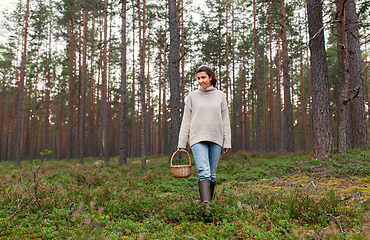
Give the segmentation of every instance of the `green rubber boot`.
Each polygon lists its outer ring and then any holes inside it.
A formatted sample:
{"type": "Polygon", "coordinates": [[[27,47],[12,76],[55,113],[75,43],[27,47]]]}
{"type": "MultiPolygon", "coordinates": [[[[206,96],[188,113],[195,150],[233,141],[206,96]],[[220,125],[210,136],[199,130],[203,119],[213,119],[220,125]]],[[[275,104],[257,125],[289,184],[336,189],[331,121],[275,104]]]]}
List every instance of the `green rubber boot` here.
{"type": "Polygon", "coordinates": [[[212,202],[213,198],[215,188],[216,182],[210,182],[210,185],[211,199],[212,202]]]}
{"type": "Polygon", "coordinates": [[[208,180],[203,180],[198,182],[198,186],[200,195],[201,202],[204,203],[203,210],[207,210],[209,205],[209,202],[211,202],[211,192],[210,181],[208,180]]]}

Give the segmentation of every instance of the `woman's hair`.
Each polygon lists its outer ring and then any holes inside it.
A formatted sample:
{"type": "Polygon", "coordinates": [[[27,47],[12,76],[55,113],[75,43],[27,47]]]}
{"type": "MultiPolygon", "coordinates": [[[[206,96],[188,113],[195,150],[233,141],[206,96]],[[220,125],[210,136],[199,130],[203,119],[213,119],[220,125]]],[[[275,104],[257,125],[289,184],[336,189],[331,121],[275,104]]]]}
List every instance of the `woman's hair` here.
{"type": "Polygon", "coordinates": [[[207,75],[212,78],[211,81],[211,85],[214,87],[216,87],[216,84],[217,80],[215,76],[215,74],[212,70],[212,69],[206,66],[202,66],[199,68],[198,69],[196,73],[202,72],[206,72],[207,75]]]}

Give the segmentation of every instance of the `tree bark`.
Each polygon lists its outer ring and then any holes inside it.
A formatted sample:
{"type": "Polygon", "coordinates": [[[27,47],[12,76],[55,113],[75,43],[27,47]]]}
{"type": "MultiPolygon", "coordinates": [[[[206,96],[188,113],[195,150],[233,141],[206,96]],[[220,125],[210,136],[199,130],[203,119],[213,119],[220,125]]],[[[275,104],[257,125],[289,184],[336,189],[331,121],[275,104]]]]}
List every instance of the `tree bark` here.
{"type": "Polygon", "coordinates": [[[351,122],[353,141],[353,146],[360,148],[367,146],[368,142],[364,101],[363,89],[362,66],[360,43],[360,38],[358,26],[358,19],[356,11],[356,5],[355,1],[345,1],[346,21],[346,33],[348,45],[349,63],[349,75],[351,76],[349,80],[351,95],[353,96],[357,94],[355,88],[359,94],[350,101],[351,122]]]}
{"type": "Polygon", "coordinates": [[[258,53],[257,49],[258,45],[257,42],[256,15],[256,2],[257,1],[253,0],[253,26],[254,46],[254,55],[255,65],[254,76],[255,80],[256,98],[256,150],[261,152],[262,148],[262,128],[261,109],[261,96],[259,82],[259,78],[258,57],[258,53]]]}
{"type": "Polygon", "coordinates": [[[140,89],[141,111],[141,124],[140,122],[141,127],[140,142],[140,146],[141,164],[142,168],[146,168],[146,141],[145,137],[146,127],[145,120],[146,122],[146,115],[145,92],[145,78],[144,74],[145,68],[145,36],[144,27],[141,26],[144,25],[145,20],[145,16],[141,16],[140,1],[140,0],[138,2],[139,27],[140,57],[140,89]]]}
{"type": "MultiPolygon", "coordinates": [[[[9,151],[10,151],[9,147],[10,129],[11,115],[10,117],[11,107],[10,98],[11,100],[10,93],[11,93],[9,90],[9,95],[7,103],[7,114],[6,121],[7,123],[5,129],[4,144],[4,148],[3,146],[4,151],[2,153],[2,158],[5,159],[10,159],[9,156],[9,151]]],[[[15,88],[14,91],[15,93],[15,88]]],[[[14,102],[13,104],[15,104],[14,102]]]]}
{"type": "Polygon", "coordinates": [[[172,154],[177,148],[178,139],[180,127],[180,105],[179,82],[179,61],[178,57],[179,47],[179,33],[176,14],[176,0],[168,0],[169,11],[170,41],[169,66],[170,71],[169,72],[170,90],[171,102],[170,106],[171,122],[171,128],[170,151],[172,154]]]}
{"type": "MultiPolygon", "coordinates": [[[[162,44],[160,41],[159,48],[159,75],[158,84],[159,88],[158,101],[158,146],[156,150],[157,154],[162,154],[161,149],[162,151],[162,129],[161,127],[162,121],[162,83],[162,44]]],[[[162,27],[160,30],[160,34],[162,35],[162,27]]]]}
{"type": "MultiPolygon", "coordinates": [[[[236,126],[237,128],[236,120],[237,116],[236,115],[236,92],[235,88],[236,88],[235,69],[235,41],[234,24],[235,20],[234,15],[234,6],[232,1],[232,59],[233,71],[232,88],[233,86],[232,93],[233,94],[232,97],[233,101],[232,102],[232,145],[235,146],[236,146],[237,134],[236,126]]],[[[232,151],[235,152],[235,150],[232,151]]]]}
{"type": "Polygon", "coordinates": [[[303,64],[303,53],[301,48],[300,53],[300,73],[301,101],[301,108],[302,128],[302,133],[301,140],[302,138],[301,145],[302,151],[307,151],[307,124],[306,120],[307,120],[306,114],[306,110],[305,91],[305,87],[303,73],[304,73],[303,64]]]}
{"type": "Polygon", "coordinates": [[[228,63],[229,55],[229,51],[228,30],[228,0],[226,0],[225,7],[226,8],[225,13],[225,18],[226,34],[225,32],[226,38],[225,36],[226,42],[226,59],[225,57],[226,63],[225,62],[226,68],[226,74],[225,78],[226,82],[225,84],[226,98],[228,102],[228,98],[229,80],[229,61],[228,63]]]}
{"type": "MultiPolygon", "coordinates": [[[[370,80],[369,71],[366,71],[367,94],[368,113],[369,125],[370,128],[370,80]]],[[[367,39],[365,36],[365,69],[368,69],[368,58],[367,43],[367,39]]]]}
{"type": "Polygon", "coordinates": [[[94,74],[94,61],[95,29],[95,19],[96,13],[94,9],[93,14],[92,25],[91,50],[90,71],[90,76],[89,97],[88,118],[87,140],[88,144],[87,149],[87,155],[91,157],[93,157],[94,156],[95,142],[94,140],[96,137],[94,133],[94,117],[95,113],[94,108],[94,92],[95,87],[94,74]]]}
{"type": "Polygon", "coordinates": [[[268,19],[269,39],[269,76],[270,80],[269,89],[269,126],[268,124],[269,130],[269,136],[268,136],[270,144],[269,143],[270,149],[270,151],[276,151],[275,142],[275,127],[274,129],[275,123],[274,113],[273,98],[273,70],[272,49],[272,36],[271,15],[271,4],[272,3],[268,2],[268,19]]]}
{"type": "Polygon", "coordinates": [[[23,51],[21,64],[21,68],[20,81],[18,85],[18,104],[17,108],[16,129],[16,134],[15,149],[16,147],[15,153],[16,151],[15,158],[15,164],[20,165],[21,157],[21,150],[19,146],[21,145],[22,122],[23,110],[24,87],[25,71],[25,67],[27,51],[27,40],[28,28],[29,6],[29,0],[27,0],[26,12],[25,21],[24,34],[23,51]]]}
{"type": "Polygon", "coordinates": [[[84,0],[83,3],[83,37],[83,41],[82,45],[83,51],[82,55],[83,55],[82,71],[81,82],[81,90],[79,112],[79,159],[80,165],[82,165],[84,161],[85,135],[85,113],[86,97],[86,93],[87,71],[87,41],[88,35],[87,37],[88,27],[88,9],[87,0],[84,0]]]}
{"type": "Polygon", "coordinates": [[[121,90],[120,88],[121,94],[120,117],[120,123],[119,128],[120,126],[119,145],[119,165],[123,165],[127,163],[127,139],[126,134],[127,136],[126,119],[126,63],[126,54],[127,50],[126,41],[126,0],[122,0],[122,9],[121,16],[122,20],[121,39],[121,90]]]}
{"type": "Polygon", "coordinates": [[[109,164],[109,112],[108,108],[107,89],[107,43],[108,45],[107,36],[107,8],[108,0],[104,0],[104,8],[103,12],[104,24],[103,31],[104,31],[103,54],[103,61],[102,84],[102,101],[101,105],[102,109],[102,125],[103,123],[102,129],[103,131],[102,136],[103,142],[102,147],[105,164],[109,164]]]}
{"type": "Polygon", "coordinates": [[[311,60],[312,91],[313,113],[313,127],[314,157],[316,158],[328,156],[332,152],[333,144],[332,122],[331,119],[329,95],[328,73],[325,48],[324,34],[321,30],[323,26],[322,11],[322,2],[319,0],[307,0],[307,6],[310,42],[311,60]]]}
{"type": "Polygon", "coordinates": [[[349,104],[344,103],[348,96],[349,78],[349,72],[347,43],[346,39],[345,26],[345,7],[344,9],[345,0],[338,0],[337,2],[338,22],[337,27],[338,35],[337,33],[338,49],[338,93],[339,97],[338,106],[338,151],[341,153],[346,153],[346,150],[349,145],[348,139],[349,123],[349,104]]]}
{"type": "Polygon", "coordinates": [[[167,102],[166,95],[166,88],[167,67],[166,48],[167,47],[166,40],[166,34],[164,34],[164,51],[163,70],[162,90],[162,147],[161,151],[164,155],[168,154],[168,135],[167,116],[167,107],[166,100],[167,102]]]}
{"type": "Polygon", "coordinates": [[[183,113],[185,105],[185,41],[184,22],[184,0],[180,0],[180,7],[179,12],[180,10],[181,29],[180,27],[181,32],[180,36],[181,46],[180,56],[181,62],[181,118],[183,115],[183,113]]]}
{"type": "Polygon", "coordinates": [[[50,68],[51,68],[50,64],[51,60],[51,37],[52,33],[51,22],[49,25],[49,35],[47,36],[49,39],[49,51],[46,55],[45,64],[45,101],[43,125],[42,136],[42,145],[41,143],[42,149],[42,153],[45,149],[50,150],[49,141],[50,121],[49,122],[50,112],[50,103],[51,81],[51,73],[50,68]]]}
{"type": "Polygon", "coordinates": [[[72,11],[71,22],[70,31],[69,52],[69,82],[68,87],[69,85],[68,102],[68,128],[67,133],[68,131],[67,142],[67,158],[69,161],[72,157],[73,131],[73,98],[74,94],[73,87],[73,66],[74,58],[73,54],[74,50],[74,13],[73,15],[74,7],[74,2],[72,2],[72,8],[71,13],[72,11]]]}
{"type": "Polygon", "coordinates": [[[282,32],[281,36],[282,42],[283,69],[284,81],[284,130],[285,150],[288,152],[294,152],[295,147],[294,146],[294,137],[293,116],[293,109],[291,101],[291,96],[290,89],[291,85],[290,78],[289,67],[288,46],[286,38],[286,22],[285,5],[284,0],[281,0],[281,20],[282,32]]]}
{"type": "MultiPolygon", "coordinates": [[[[131,144],[130,157],[133,158],[135,154],[135,130],[136,132],[135,123],[135,43],[133,40],[132,47],[132,57],[133,61],[132,66],[132,86],[131,105],[131,144]]],[[[132,38],[135,39],[135,3],[134,5],[135,0],[133,0],[133,5],[132,10],[133,8],[132,23],[132,38]]]]}
{"type": "Polygon", "coordinates": [[[2,88],[1,94],[0,111],[0,160],[4,160],[3,157],[2,153],[5,151],[4,143],[3,126],[4,112],[5,100],[5,96],[7,93],[7,91],[5,91],[5,86],[6,74],[4,71],[3,75],[2,88]]]}
{"type": "MultiPolygon", "coordinates": [[[[147,45],[148,50],[147,65],[147,76],[146,80],[147,88],[147,130],[147,138],[146,136],[147,142],[147,149],[149,153],[152,153],[152,143],[153,145],[152,138],[152,127],[153,123],[152,121],[151,102],[151,97],[150,93],[151,89],[150,84],[150,44],[147,45]]],[[[150,34],[148,37],[148,42],[150,42],[150,34]]]]}
{"type": "MultiPolygon", "coordinates": [[[[100,16],[99,23],[100,28],[99,31],[99,39],[100,45],[99,54],[98,75],[97,90],[96,97],[96,101],[95,112],[97,113],[97,117],[95,119],[95,126],[98,126],[95,131],[95,135],[97,136],[96,141],[96,154],[101,158],[103,158],[103,139],[102,141],[103,133],[103,128],[102,124],[99,124],[99,120],[98,116],[99,110],[99,106],[102,110],[102,105],[103,103],[101,99],[100,101],[100,96],[102,93],[102,85],[101,83],[103,67],[102,65],[103,63],[103,28],[104,23],[103,22],[103,16],[100,16]],[[100,102],[100,107],[99,105],[100,102]]],[[[102,112],[100,112],[100,116],[102,119],[102,112]]]]}
{"type": "Polygon", "coordinates": [[[281,104],[281,74],[280,69],[281,69],[280,65],[281,61],[280,50],[280,45],[278,42],[277,45],[276,64],[276,82],[277,88],[276,99],[276,103],[277,131],[276,141],[277,145],[277,151],[282,151],[283,149],[283,142],[284,144],[283,137],[282,123],[281,104]]]}

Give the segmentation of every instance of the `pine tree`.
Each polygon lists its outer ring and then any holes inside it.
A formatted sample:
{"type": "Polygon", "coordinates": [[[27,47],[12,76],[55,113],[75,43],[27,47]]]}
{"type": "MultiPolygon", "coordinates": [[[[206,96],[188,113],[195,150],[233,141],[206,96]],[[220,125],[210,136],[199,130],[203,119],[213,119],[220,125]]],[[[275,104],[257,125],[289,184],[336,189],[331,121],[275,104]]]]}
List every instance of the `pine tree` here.
{"type": "Polygon", "coordinates": [[[17,109],[16,126],[16,134],[15,147],[16,145],[15,163],[20,166],[21,156],[21,147],[20,149],[21,144],[22,124],[23,108],[24,90],[25,68],[26,61],[27,45],[28,22],[29,12],[29,0],[27,0],[26,11],[24,30],[23,52],[22,56],[21,69],[20,81],[18,85],[18,105],[17,109]]]}
{"type": "Polygon", "coordinates": [[[170,152],[176,151],[181,121],[180,123],[180,110],[179,77],[179,61],[178,57],[179,47],[179,33],[177,21],[176,6],[176,0],[168,0],[169,12],[169,18],[170,40],[169,67],[170,94],[171,98],[170,111],[171,117],[170,152]]]}
{"type": "Polygon", "coordinates": [[[310,41],[311,61],[312,90],[313,112],[313,117],[314,157],[325,157],[332,153],[333,145],[333,138],[331,116],[330,110],[329,93],[328,74],[325,49],[324,32],[321,30],[323,25],[322,12],[322,2],[318,0],[307,0],[307,6],[309,30],[310,41]]]}
{"type": "Polygon", "coordinates": [[[126,110],[126,67],[127,69],[126,62],[126,33],[126,0],[122,0],[122,9],[121,16],[122,20],[121,39],[121,86],[120,91],[121,95],[120,114],[119,130],[120,134],[119,139],[119,165],[123,165],[127,163],[127,145],[126,110]]]}
{"type": "Polygon", "coordinates": [[[293,117],[293,109],[291,99],[291,91],[290,93],[291,83],[289,69],[288,46],[286,35],[286,27],[287,29],[286,20],[285,5],[284,0],[281,0],[281,20],[282,32],[281,36],[282,44],[283,67],[284,87],[284,132],[285,150],[289,152],[293,152],[295,148],[294,145],[294,138],[293,117]]]}
{"type": "Polygon", "coordinates": [[[363,89],[363,84],[362,65],[360,45],[360,36],[358,26],[358,19],[356,11],[356,1],[349,1],[345,3],[346,32],[347,41],[348,45],[349,73],[350,77],[349,88],[352,93],[353,97],[350,101],[351,122],[352,130],[353,142],[353,146],[359,148],[366,147],[368,143],[367,136],[367,131],[365,111],[363,89]]]}

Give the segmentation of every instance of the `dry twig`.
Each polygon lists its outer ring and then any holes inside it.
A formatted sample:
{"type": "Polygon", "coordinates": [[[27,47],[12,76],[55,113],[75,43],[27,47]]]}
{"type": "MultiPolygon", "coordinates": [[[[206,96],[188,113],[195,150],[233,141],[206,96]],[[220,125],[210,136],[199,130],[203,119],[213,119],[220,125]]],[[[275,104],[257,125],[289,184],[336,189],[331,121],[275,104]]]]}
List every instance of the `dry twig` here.
{"type": "Polygon", "coordinates": [[[341,217],[336,217],[331,214],[326,213],[326,215],[334,219],[339,227],[340,227],[341,232],[345,234],[345,232],[342,227],[339,219],[341,217]]]}

